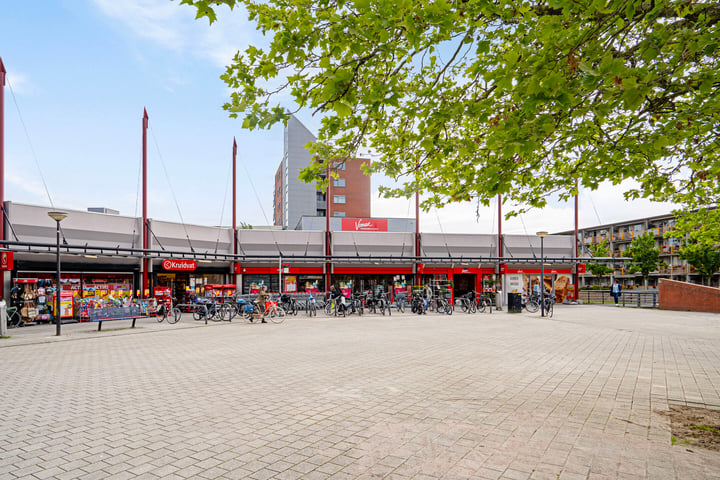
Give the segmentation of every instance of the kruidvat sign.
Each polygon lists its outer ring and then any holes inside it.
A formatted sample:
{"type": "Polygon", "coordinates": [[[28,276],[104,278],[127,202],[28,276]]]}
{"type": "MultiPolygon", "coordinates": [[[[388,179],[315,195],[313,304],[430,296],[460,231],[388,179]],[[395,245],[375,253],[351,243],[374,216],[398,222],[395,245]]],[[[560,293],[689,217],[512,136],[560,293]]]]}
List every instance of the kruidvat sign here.
{"type": "Polygon", "coordinates": [[[342,221],[342,231],[388,231],[388,219],[365,219],[343,218],[342,221]]]}
{"type": "Polygon", "coordinates": [[[162,266],[164,270],[171,271],[194,271],[196,268],[196,262],[193,260],[185,260],[167,259],[162,262],[162,266]]]}

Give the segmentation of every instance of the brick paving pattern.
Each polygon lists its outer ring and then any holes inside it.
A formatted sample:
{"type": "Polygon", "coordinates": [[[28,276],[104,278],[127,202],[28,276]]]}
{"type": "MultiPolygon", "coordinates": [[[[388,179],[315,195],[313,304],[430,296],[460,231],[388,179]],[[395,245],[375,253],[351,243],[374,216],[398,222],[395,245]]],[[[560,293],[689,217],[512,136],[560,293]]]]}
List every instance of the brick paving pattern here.
{"type": "Polygon", "coordinates": [[[142,321],[134,331],[112,321],[97,333],[93,324],[63,325],[63,337],[55,338],[53,325],[11,330],[12,338],[0,340],[0,398],[4,407],[0,424],[0,478],[107,479],[141,478],[268,479],[619,479],[720,479],[720,453],[671,444],[669,419],[663,415],[670,405],[692,405],[720,409],[720,315],[584,306],[558,306],[554,319],[541,319],[538,314],[406,315],[323,318],[290,317],[284,324],[250,325],[237,321],[205,325],[184,318],[178,326],[142,321]]]}

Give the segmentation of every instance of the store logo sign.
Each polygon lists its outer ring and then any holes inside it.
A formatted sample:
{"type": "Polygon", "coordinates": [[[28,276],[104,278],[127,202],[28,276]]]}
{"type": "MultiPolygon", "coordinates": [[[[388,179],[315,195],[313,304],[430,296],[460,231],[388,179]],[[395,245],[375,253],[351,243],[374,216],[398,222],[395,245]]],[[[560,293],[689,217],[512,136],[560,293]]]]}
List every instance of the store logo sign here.
{"type": "Polygon", "coordinates": [[[11,270],[14,268],[13,259],[13,252],[0,252],[0,270],[11,270]]]}
{"type": "Polygon", "coordinates": [[[165,270],[172,271],[192,271],[196,269],[197,265],[194,260],[183,260],[167,259],[162,262],[162,266],[165,270]]]}
{"type": "Polygon", "coordinates": [[[342,231],[388,231],[388,223],[387,219],[364,219],[342,218],[342,231]]]}

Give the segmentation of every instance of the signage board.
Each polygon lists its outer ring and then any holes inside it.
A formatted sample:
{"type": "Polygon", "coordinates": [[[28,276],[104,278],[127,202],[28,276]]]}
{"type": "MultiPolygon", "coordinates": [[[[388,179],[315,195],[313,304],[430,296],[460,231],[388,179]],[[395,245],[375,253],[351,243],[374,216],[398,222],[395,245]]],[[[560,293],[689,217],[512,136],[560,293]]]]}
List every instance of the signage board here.
{"type": "Polygon", "coordinates": [[[0,270],[11,270],[14,268],[13,259],[13,252],[6,251],[0,253],[0,270]]]}
{"type": "Polygon", "coordinates": [[[197,267],[197,263],[193,260],[183,260],[171,259],[167,259],[162,262],[162,266],[164,270],[171,271],[194,271],[197,267]]]}
{"type": "Polygon", "coordinates": [[[388,231],[388,219],[346,218],[342,218],[342,231],[381,231],[385,232],[388,231]]]}

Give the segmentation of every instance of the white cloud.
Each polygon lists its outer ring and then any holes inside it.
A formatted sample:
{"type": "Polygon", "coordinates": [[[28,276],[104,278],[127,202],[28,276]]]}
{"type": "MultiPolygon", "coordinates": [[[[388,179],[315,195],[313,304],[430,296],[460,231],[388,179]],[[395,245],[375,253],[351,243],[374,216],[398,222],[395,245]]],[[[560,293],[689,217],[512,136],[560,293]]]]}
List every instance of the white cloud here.
{"type": "MultiPolygon", "coordinates": [[[[633,181],[617,185],[608,183],[603,184],[595,191],[581,190],[578,202],[580,228],[666,214],[679,207],[671,203],[651,202],[645,199],[630,201],[626,201],[623,196],[624,192],[636,186],[633,181]]],[[[496,234],[498,229],[498,219],[497,202],[493,201],[489,207],[481,206],[477,211],[476,202],[468,202],[449,205],[441,209],[428,212],[420,211],[420,228],[421,232],[473,233],[496,234]]],[[[551,202],[543,209],[535,209],[502,222],[502,231],[506,234],[525,234],[532,235],[538,231],[560,232],[574,230],[574,201],[564,203],[551,202]]],[[[372,201],[372,215],[379,217],[415,217],[415,199],[391,199],[379,198],[376,189],[372,201]]],[[[511,210],[511,204],[503,204],[503,216],[511,210]]]]}
{"type": "Polygon", "coordinates": [[[29,94],[34,93],[37,89],[28,76],[13,69],[12,71],[8,71],[6,78],[7,83],[12,90],[13,93],[18,94],[29,94]]]}
{"type": "Polygon", "coordinates": [[[240,6],[232,10],[218,8],[218,20],[210,27],[206,19],[195,20],[195,10],[191,7],[164,0],[124,0],[120,3],[116,0],[92,0],[101,13],[119,22],[136,37],[152,41],[158,46],[179,53],[188,54],[194,58],[206,60],[217,66],[225,66],[231,61],[238,49],[243,49],[249,42],[254,31],[245,19],[245,12],[240,6]]]}

